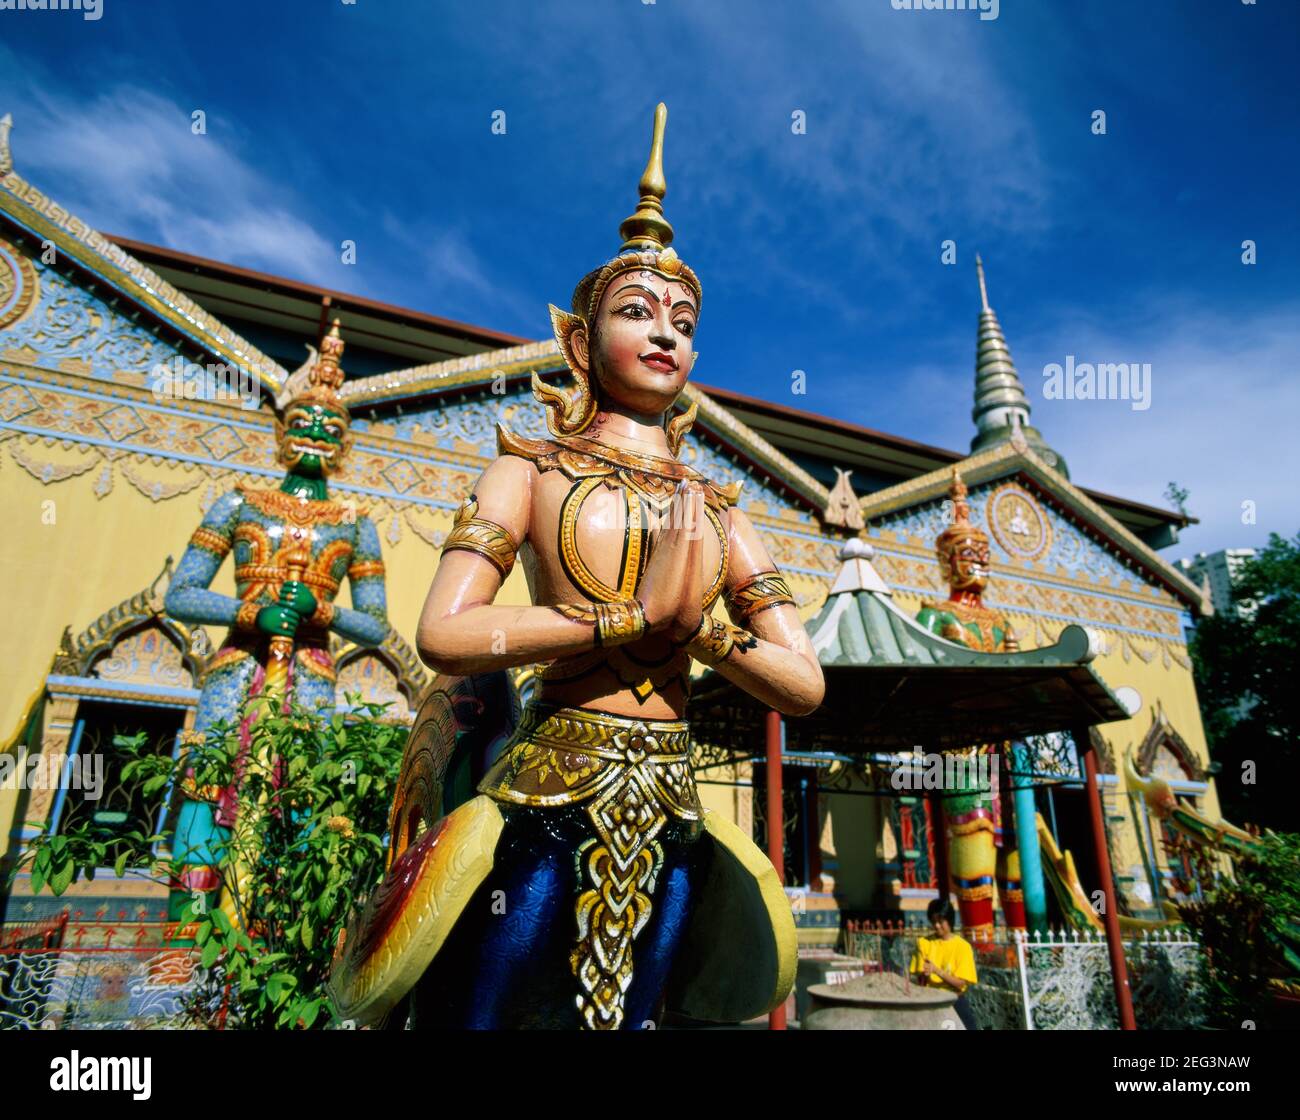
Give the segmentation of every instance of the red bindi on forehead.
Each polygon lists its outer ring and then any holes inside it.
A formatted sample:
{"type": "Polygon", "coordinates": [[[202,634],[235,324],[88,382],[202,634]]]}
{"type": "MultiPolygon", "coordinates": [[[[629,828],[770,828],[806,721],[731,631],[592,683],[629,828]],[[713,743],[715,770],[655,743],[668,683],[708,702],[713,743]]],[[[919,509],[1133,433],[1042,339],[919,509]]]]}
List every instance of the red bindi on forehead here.
{"type": "MultiPolygon", "coordinates": [[[[672,281],[668,281],[660,298],[662,305],[668,307],[672,305],[673,299],[672,281]]],[[[639,279],[653,282],[662,282],[665,278],[655,273],[643,269],[637,274],[639,279]]],[[[683,284],[682,298],[693,304],[690,289],[683,284]]]]}

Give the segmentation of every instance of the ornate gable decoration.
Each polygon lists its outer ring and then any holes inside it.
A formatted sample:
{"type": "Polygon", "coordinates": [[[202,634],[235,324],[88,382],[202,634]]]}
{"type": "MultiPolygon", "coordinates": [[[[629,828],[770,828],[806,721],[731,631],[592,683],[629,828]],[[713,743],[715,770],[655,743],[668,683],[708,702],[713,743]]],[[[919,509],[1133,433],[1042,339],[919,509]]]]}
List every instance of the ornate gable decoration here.
{"type": "Polygon", "coordinates": [[[1024,563],[1038,560],[1048,553],[1052,544],[1052,530],[1050,521],[1033,494],[1018,483],[1008,482],[998,487],[989,498],[987,504],[987,522],[994,537],[1005,552],[1024,563]]]}
{"type": "Polygon", "coordinates": [[[165,615],[163,603],[172,575],[172,559],[169,555],[161,572],[148,587],[109,609],[73,640],[70,627],[65,629],[52,669],[52,675],[84,677],[94,675],[101,679],[188,688],[200,678],[211,646],[201,628],[192,628],[165,615]]]}
{"type": "MultiPolygon", "coordinates": [[[[977,487],[1000,482],[987,506],[993,536],[1006,555],[1021,563],[1042,563],[1055,546],[1058,551],[1066,545],[1048,523],[1054,515],[1072,525],[1115,564],[1138,571],[1149,582],[1162,587],[1200,614],[1205,606],[1200,589],[1062,475],[1039,459],[1031,448],[1004,443],[964,459],[957,466],[973,493],[977,487]]],[[[943,468],[866,496],[862,502],[863,517],[882,528],[926,504],[943,500],[952,468],[943,468]]]]}
{"type": "Polygon", "coordinates": [[[0,167],[0,219],[37,241],[52,243],[64,258],[74,262],[146,312],[156,320],[220,361],[249,371],[274,393],[287,377],[287,371],[150,269],[12,171],[6,145],[4,156],[10,167],[0,167]]]}

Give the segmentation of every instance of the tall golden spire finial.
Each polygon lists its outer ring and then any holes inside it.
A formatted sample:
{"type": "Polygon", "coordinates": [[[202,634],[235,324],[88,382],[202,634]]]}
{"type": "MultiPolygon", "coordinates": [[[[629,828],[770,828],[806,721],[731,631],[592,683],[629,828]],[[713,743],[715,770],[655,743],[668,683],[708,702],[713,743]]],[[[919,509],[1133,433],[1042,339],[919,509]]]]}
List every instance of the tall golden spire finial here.
{"type": "Polygon", "coordinates": [[[619,231],[624,240],[620,251],[637,250],[661,250],[670,245],[673,238],[673,229],[663,215],[662,200],[666,192],[666,182],[663,169],[663,146],[667,115],[666,105],[660,102],[655,109],[651,148],[647,164],[639,183],[640,199],[637,211],[621,223],[619,231]]]}

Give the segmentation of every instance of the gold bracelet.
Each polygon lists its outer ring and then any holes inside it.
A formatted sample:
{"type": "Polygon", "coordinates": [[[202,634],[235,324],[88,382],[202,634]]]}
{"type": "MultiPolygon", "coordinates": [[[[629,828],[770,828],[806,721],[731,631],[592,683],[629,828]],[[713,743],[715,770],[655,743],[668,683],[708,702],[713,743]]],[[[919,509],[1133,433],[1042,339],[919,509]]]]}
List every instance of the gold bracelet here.
{"type": "Polygon", "coordinates": [[[257,600],[250,600],[241,603],[237,610],[235,620],[235,626],[236,630],[251,631],[256,630],[256,618],[262,606],[257,600]]]}
{"type": "Polygon", "coordinates": [[[596,608],[596,639],[598,645],[604,647],[620,645],[637,640],[645,634],[648,628],[642,604],[635,598],[599,604],[596,608]]]}
{"type": "Polygon", "coordinates": [[[456,515],[453,528],[443,545],[442,554],[454,550],[470,551],[485,558],[496,567],[504,581],[513,567],[517,552],[517,546],[508,531],[493,521],[474,517],[478,507],[477,499],[472,495],[462,505],[456,515]]]}
{"type": "Polygon", "coordinates": [[[755,615],[769,608],[781,605],[795,605],[795,601],[785,580],[779,572],[773,570],[756,574],[727,592],[726,601],[733,618],[739,623],[746,623],[755,615]]]}
{"type": "Polygon", "coordinates": [[[642,605],[636,598],[597,604],[557,604],[551,608],[568,619],[591,625],[595,628],[595,643],[598,648],[624,644],[642,638],[648,629],[642,605]]]}
{"type": "Polygon", "coordinates": [[[749,648],[756,644],[754,637],[747,631],[710,616],[705,616],[696,631],[685,644],[686,652],[706,666],[713,666],[725,660],[737,645],[743,648],[749,648]]]}

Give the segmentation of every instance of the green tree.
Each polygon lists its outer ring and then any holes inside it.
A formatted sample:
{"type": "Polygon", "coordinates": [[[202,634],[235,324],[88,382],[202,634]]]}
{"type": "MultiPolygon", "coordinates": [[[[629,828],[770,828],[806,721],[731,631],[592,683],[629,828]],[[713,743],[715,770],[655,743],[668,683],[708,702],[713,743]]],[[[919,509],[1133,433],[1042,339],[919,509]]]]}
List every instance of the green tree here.
{"type": "MultiPolygon", "coordinates": [[[[179,760],[150,753],[144,735],[115,738],[116,745],[131,756],[123,769],[124,782],[139,784],[141,795],[152,798],[188,779],[193,788],[223,788],[239,782],[240,820],[216,863],[225,890],[238,899],[235,923],[222,909],[204,906],[203,898],[187,903],[181,917],[199,955],[200,983],[186,1014],[200,1025],[287,1029],[321,1027],[332,1019],[325,988],[334,942],[350,911],[382,875],[388,814],[407,728],[382,721],[383,705],[358,706],[355,720],[336,713],[325,719],[296,707],[283,714],[268,712],[266,702],[252,701],[262,709],[251,726],[247,752],[242,752],[238,726],[219,725],[179,760]],[[242,874],[248,875],[242,892],[231,891],[242,874]]],[[[89,819],[57,835],[44,833],[31,843],[22,865],[30,867],[34,891],[47,884],[57,896],[80,877],[93,878],[96,868],[112,867],[118,876],[133,868],[163,883],[174,884],[181,869],[179,860],[157,862],[151,847],[161,836],[109,831],[89,819]]]]}
{"type": "Polygon", "coordinates": [[[1267,547],[1245,564],[1233,589],[1234,603],[1247,605],[1242,615],[1229,611],[1199,621],[1190,647],[1212,757],[1221,768],[1216,782],[1225,817],[1237,823],[1249,823],[1278,830],[1294,828],[1297,819],[1296,792],[1300,787],[1300,705],[1297,701],[1297,683],[1300,679],[1300,534],[1291,542],[1273,533],[1267,547]]]}
{"type": "Polygon", "coordinates": [[[1294,997],[1300,990],[1300,836],[1292,834],[1267,834],[1253,853],[1235,858],[1235,878],[1222,878],[1202,902],[1179,907],[1184,920],[1197,934],[1206,952],[1210,1025],[1238,1030],[1247,1019],[1261,1027],[1297,1026],[1294,997]]]}

